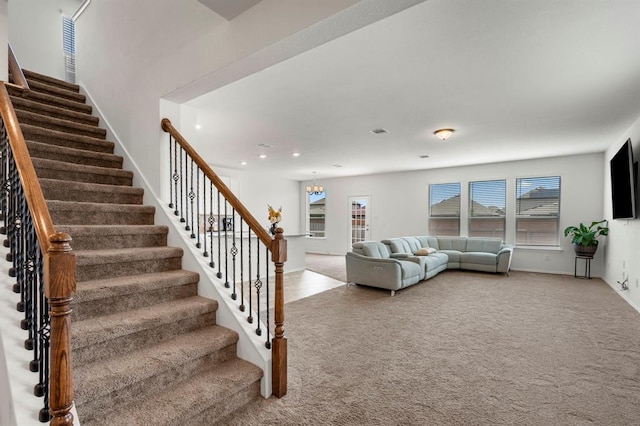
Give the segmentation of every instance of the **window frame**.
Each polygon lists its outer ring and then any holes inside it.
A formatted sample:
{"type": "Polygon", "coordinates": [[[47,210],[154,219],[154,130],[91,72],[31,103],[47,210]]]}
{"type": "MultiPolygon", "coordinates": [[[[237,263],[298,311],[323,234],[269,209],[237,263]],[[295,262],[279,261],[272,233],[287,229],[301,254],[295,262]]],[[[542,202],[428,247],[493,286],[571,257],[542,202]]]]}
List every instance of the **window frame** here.
{"type": "MultiPolygon", "coordinates": [[[[499,238],[504,241],[506,236],[506,218],[507,198],[506,194],[507,178],[503,179],[497,179],[474,181],[468,182],[468,213],[467,224],[469,237],[476,237],[499,238]],[[486,209],[485,214],[473,215],[474,207],[474,184],[485,184],[490,185],[501,184],[501,188],[502,192],[500,200],[494,198],[490,201],[497,201],[501,202],[502,206],[498,205],[492,205],[486,206],[476,201],[476,203],[486,209]],[[499,219],[501,222],[501,235],[495,235],[495,231],[491,231],[491,235],[481,235],[481,233],[474,233],[473,229],[472,222],[492,221],[496,223],[499,219]],[[497,210],[491,211],[491,207],[496,207],[497,210]],[[501,215],[499,213],[501,209],[501,215]]],[[[478,190],[479,195],[488,194],[488,190],[478,190]]]]}
{"type": "Polygon", "coordinates": [[[306,196],[306,238],[315,239],[326,239],[326,207],[327,195],[326,191],[322,191],[321,194],[324,194],[324,197],[319,197],[318,200],[324,198],[324,203],[323,214],[317,217],[322,217],[322,230],[316,231],[312,230],[312,212],[311,214],[312,200],[311,202],[312,195],[320,195],[318,194],[312,194],[308,192],[305,192],[306,196]],[[323,233],[319,236],[314,235],[316,233],[323,233]]]}
{"type": "Polygon", "coordinates": [[[514,242],[516,246],[523,247],[559,247],[561,242],[560,227],[561,213],[562,179],[560,175],[553,175],[549,176],[523,177],[515,179],[515,201],[514,224],[514,242]],[[554,237],[552,242],[550,238],[545,240],[540,237],[544,232],[528,231],[527,238],[523,241],[520,237],[520,233],[527,231],[518,227],[524,220],[528,220],[530,224],[535,224],[534,227],[539,227],[545,219],[553,219],[555,227],[553,231],[554,237]],[[523,196],[537,190],[542,193],[534,198],[530,197],[526,197],[527,200],[548,200],[552,202],[540,205],[541,201],[528,202],[523,211],[523,196]],[[538,180],[539,185],[525,193],[522,189],[522,185],[521,181],[530,181],[526,186],[534,186],[531,184],[538,180]],[[550,191],[557,190],[557,196],[544,196],[543,190],[550,191]],[[539,214],[531,214],[525,215],[521,212],[534,209],[538,209],[539,214]],[[553,180],[557,181],[557,187],[541,185],[553,180]],[[536,237],[540,238],[540,242],[531,241],[536,237]],[[545,213],[545,209],[554,213],[545,213]],[[550,205],[556,206],[550,208],[550,205]]]}
{"type": "Polygon", "coordinates": [[[448,182],[450,183],[429,184],[428,191],[429,191],[428,212],[428,225],[429,235],[434,236],[459,236],[461,229],[461,209],[462,187],[461,182],[448,182]],[[457,215],[453,214],[445,215],[447,214],[437,215],[433,215],[433,207],[439,204],[458,196],[457,215]],[[453,219],[457,219],[457,234],[453,235],[448,235],[442,234],[433,226],[435,221],[436,222],[447,220],[451,220],[453,219]],[[434,203],[433,200],[434,193],[437,193],[438,198],[450,195],[446,198],[442,198],[438,201],[434,203]],[[448,187],[453,187],[457,185],[457,194],[450,190],[445,189],[448,187]],[[441,191],[443,192],[437,192],[433,190],[441,191]]]}

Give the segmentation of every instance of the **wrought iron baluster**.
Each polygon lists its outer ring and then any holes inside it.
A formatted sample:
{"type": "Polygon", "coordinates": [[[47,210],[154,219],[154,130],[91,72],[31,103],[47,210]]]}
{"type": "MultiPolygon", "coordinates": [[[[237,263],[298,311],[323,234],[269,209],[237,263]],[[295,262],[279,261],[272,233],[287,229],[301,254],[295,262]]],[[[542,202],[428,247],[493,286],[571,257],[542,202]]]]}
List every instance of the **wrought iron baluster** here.
{"type": "Polygon", "coordinates": [[[222,278],[221,265],[221,231],[222,225],[220,220],[221,210],[221,195],[219,191],[217,191],[217,224],[218,222],[217,231],[218,255],[218,271],[216,275],[218,279],[222,278]]]}
{"type": "Polygon", "coordinates": [[[188,196],[190,200],[191,214],[188,218],[190,218],[190,226],[188,220],[187,225],[184,229],[188,231],[191,230],[190,238],[195,239],[194,226],[194,201],[196,197],[196,192],[195,194],[193,186],[194,168],[194,162],[191,158],[190,165],[190,186],[188,196]]]}
{"type": "Polygon", "coordinates": [[[251,237],[252,232],[249,228],[248,235],[248,285],[249,287],[248,291],[249,297],[249,305],[247,321],[250,323],[253,323],[252,308],[253,310],[252,303],[252,292],[251,288],[252,266],[252,246],[251,241],[252,235],[251,237]]]}
{"type": "Polygon", "coordinates": [[[210,267],[214,268],[215,266],[213,251],[213,242],[214,238],[213,234],[214,230],[213,231],[214,226],[213,203],[213,193],[214,189],[213,184],[210,180],[209,183],[210,192],[209,190],[210,202],[209,215],[208,220],[209,228],[210,246],[211,260],[209,264],[210,267]]]}
{"type": "Polygon", "coordinates": [[[168,203],[169,208],[174,208],[173,197],[173,180],[172,171],[174,167],[173,164],[173,147],[174,143],[173,138],[170,134],[169,139],[169,188],[170,192],[169,199],[169,205],[168,203]]]}
{"type": "Polygon", "coordinates": [[[245,312],[244,297],[244,256],[245,258],[244,251],[244,238],[242,238],[243,219],[240,217],[240,222],[241,226],[240,231],[241,231],[240,246],[240,284],[241,288],[240,290],[241,300],[239,308],[241,312],[245,312]]]}
{"type": "Polygon", "coordinates": [[[174,156],[173,165],[174,168],[172,177],[173,179],[173,185],[174,201],[175,199],[174,206],[175,210],[174,211],[174,215],[177,216],[180,214],[178,210],[178,190],[180,175],[178,172],[178,148],[174,139],[173,142],[174,147],[173,158],[174,156]]]}
{"type": "MultiPolygon", "coordinates": [[[[200,193],[199,189],[200,187],[200,177],[201,171],[199,167],[197,167],[196,178],[196,203],[197,209],[196,213],[197,229],[197,237],[196,248],[202,248],[201,241],[201,233],[202,233],[200,217],[205,215],[201,214],[199,195],[200,193]]],[[[203,198],[204,207],[202,211],[205,212],[206,210],[206,198],[203,198]]],[[[205,254],[206,252],[206,242],[205,244],[205,254]]]]}
{"type": "MultiPolygon", "coordinates": [[[[238,253],[238,249],[236,243],[236,233],[234,228],[232,231],[232,245],[231,249],[232,261],[232,272],[233,280],[232,278],[233,283],[232,292],[231,296],[233,300],[237,300],[236,285],[236,257],[238,253]]],[[[235,220],[235,209],[232,209],[232,220],[235,220]]],[[[233,226],[235,227],[235,222],[233,226]]]]}
{"type": "Polygon", "coordinates": [[[257,247],[256,252],[256,262],[257,260],[256,269],[256,279],[254,284],[256,292],[256,308],[257,318],[256,325],[257,323],[256,333],[259,337],[262,333],[260,321],[260,291],[262,286],[262,282],[260,278],[260,240],[256,238],[256,243],[257,247]]]}
{"type": "Polygon", "coordinates": [[[182,181],[187,181],[184,179],[183,168],[183,153],[186,160],[187,155],[182,147],[180,147],[179,164],[179,178],[181,181],[179,185],[179,189],[180,193],[179,197],[180,209],[180,222],[183,223],[185,222],[184,215],[184,210],[183,206],[184,200],[184,196],[183,187],[182,181]]]}
{"type": "Polygon", "coordinates": [[[219,225],[219,229],[222,226],[224,229],[224,250],[225,255],[224,257],[225,281],[224,285],[226,289],[230,287],[229,281],[228,266],[228,232],[227,227],[228,203],[226,199],[224,201],[224,217],[222,221],[219,225]]]}

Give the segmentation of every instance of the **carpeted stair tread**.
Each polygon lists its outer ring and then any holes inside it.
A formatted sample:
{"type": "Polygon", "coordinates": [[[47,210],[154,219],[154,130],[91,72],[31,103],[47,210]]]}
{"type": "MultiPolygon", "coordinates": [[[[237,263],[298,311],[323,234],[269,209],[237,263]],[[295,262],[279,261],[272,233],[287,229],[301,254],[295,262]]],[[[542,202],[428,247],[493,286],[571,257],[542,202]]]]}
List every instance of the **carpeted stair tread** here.
{"type": "MultiPolygon", "coordinates": [[[[76,393],[75,404],[79,407],[92,400],[98,400],[107,397],[120,399],[120,403],[130,397],[131,389],[136,387],[135,392],[141,393],[140,385],[156,376],[166,376],[163,381],[176,383],[185,379],[190,371],[182,371],[184,364],[193,364],[206,357],[210,358],[205,364],[209,369],[215,366],[215,361],[221,363],[229,360],[228,354],[222,350],[229,347],[233,348],[239,339],[237,333],[224,327],[213,325],[143,348],[125,356],[119,356],[96,363],[87,364],[74,370],[76,393]],[[177,376],[178,372],[185,374],[185,378],[177,376]],[[210,356],[217,353],[218,360],[210,356]]],[[[152,390],[158,391],[157,382],[152,390]]]]}
{"type": "MultiPolygon", "coordinates": [[[[159,426],[202,425],[215,425],[216,421],[243,405],[259,397],[259,381],[262,377],[262,371],[254,365],[240,359],[233,359],[212,370],[165,390],[157,395],[152,395],[142,400],[134,401],[129,405],[120,408],[116,408],[108,413],[110,425],[119,426],[145,426],[151,424],[159,426]]],[[[83,426],[92,426],[104,424],[104,418],[85,421],[81,419],[83,426]]]]}
{"type": "Polygon", "coordinates": [[[37,174],[39,178],[101,184],[114,185],[131,186],[133,177],[133,173],[127,170],[95,166],[71,163],[55,160],[37,158],[33,158],[32,161],[37,174]]]}
{"type": "Polygon", "coordinates": [[[115,185],[84,182],[77,182],[64,180],[41,178],[40,182],[46,201],[53,200],[76,202],[80,202],[86,200],[85,202],[110,204],[132,204],[137,205],[142,203],[144,190],[141,188],[123,185],[115,185]]]}
{"type": "MultiPolygon", "coordinates": [[[[61,98],[51,94],[30,90],[26,96],[27,99],[45,104],[67,109],[82,113],[91,114],[93,108],[89,105],[75,101],[63,98],[61,98]]],[[[15,96],[22,96],[24,92],[22,89],[8,85],[7,89],[10,95],[15,96]]]]}
{"type": "Polygon", "coordinates": [[[27,124],[21,124],[21,128],[25,139],[38,142],[47,143],[52,145],[63,146],[78,149],[112,154],[115,146],[114,142],[88,136],[78,135],[63,132],[44,128],[27,124]]]}
{"type": "Polygon", "coordinates": [[[73,304],[72,318],[73,322],[113,313],[142,307],[197,295],[197,287],[199,280],[199,275],[193,272],[180,269],[169,271],[102,279],[102,278],[79,283],[74,297],[73,304]]]}
{"type": "Polygon", "coordinates": [[[38,113],[19,109],[16,109],[16,113],[18,120],[21,124],[28,124],[48,129],[79,135],[82,135],[102,139],[106,139],[106,130],[102,128],[91,125],[84,124],[69,120],[52,117],[38,113]]]}
{"type": "Polygon", "coordinates": [[[94,225],[107,224],[116,225],[120,224],[139,225],[149,225],[153,224],[155,209],[153,206],[129,204],[96,203],[54,200],[47,200],[47,205],[51,214],[54,224],[81,225],[94,225]]]}
{"type": "Polygon", "coordinates": [[[180,247],[143,247],[105,250],[79,250],[75,252],[77,266],[76,271],[76,279],[78,283],[90,280],[131,275],[180,269],[183,251],[180,247]]]}
{"type": "Polygon", "coordinates": [[[59,79],[32,71],[31,70],[23,69],[23,73],[26,78],[30,80],[35,80],[47,84],[57,86],[64,89],[75,92],[79,92],[80,88],[79,84],[72,83],[59,79]]]}
{"type": "Polygon", "coordinates": [[[13,105],[16,110],[27,111],[60,119],[71,121],[82,124],[92,126],[98,126],[99,122],[99,118],[88,114],[85,112],[78,112],[63,108],[34,101],[26,97],[10,96],[13,105]]]}
{"type": "Polygon", "coordinates": [[[70,244],[74,250],[95,250],[99,249],[143,247],[156,246],[165,246],[167,241],[168,227],[155,225],[120,225],[116,226],[110,225],[60,225],[55,227],[58,232],[65,232],[72,236],[73,240],[70,244]]]}
{"type": "Polygon", "coordinates": [[[75,102],[82,103],[86,103],[86,96],[77,92],[64,88],[33,79],[27,78],[30,90],[31,91],[52,95],[57,97],[75,102]]]}
{"type": "Polygon", "coordinates": [[[139,349],[171,338],[179,334],[210,326],[215,324],[217,304],[215,300],[207,299],[200,296],[194,296],[122,312],[118,312],[80,321],[74,323],[71,332],[71,343],[74,359],[74,363],[77,367],[139,349]]]}
{"type": "Polygon", "coordinates": [[[26,142],[30,155],[34,158],[42,158],[59,161],[65,161],[69,163],[89,165],[101,167],[116,168],[122,168],[123,161],[123,157],[107,153],[91,151],[80,149],[72,148],[27,140],[26,142]]]}

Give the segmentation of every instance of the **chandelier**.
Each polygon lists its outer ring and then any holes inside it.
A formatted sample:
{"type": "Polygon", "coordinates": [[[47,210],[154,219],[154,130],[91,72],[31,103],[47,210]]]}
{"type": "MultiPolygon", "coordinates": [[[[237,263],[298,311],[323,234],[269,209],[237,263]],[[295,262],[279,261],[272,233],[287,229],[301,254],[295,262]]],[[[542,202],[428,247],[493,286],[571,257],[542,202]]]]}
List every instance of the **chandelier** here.
{"type": "Polygon", "coordinates": [[[311,195],[317,195],[324,192],[324,187],[322,186],[317,185],[315,177],[316,172],[314,170],[313,175],[314,173],[314,179],[313,186],[309,185],[306,186],[306,192],[311,195]]]}

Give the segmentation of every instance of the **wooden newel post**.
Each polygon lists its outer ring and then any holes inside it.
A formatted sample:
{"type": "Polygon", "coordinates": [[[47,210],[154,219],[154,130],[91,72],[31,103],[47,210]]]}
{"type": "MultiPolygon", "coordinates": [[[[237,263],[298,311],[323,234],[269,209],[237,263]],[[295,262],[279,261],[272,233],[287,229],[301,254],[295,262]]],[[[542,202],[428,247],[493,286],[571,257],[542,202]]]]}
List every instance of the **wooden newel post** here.
{"type": "Polygon", "coordinates": [[[49,303],[50,329],[50,368],[49,391],[49,405],[50,413],[53,417],[49,425],[54,426],[73,426],[73,415],[71,411],[74,398],[74,387],[72,369],[71,342],[71,307],[72,295],[76,289],[76,260],[69,243],[72,237],[63,233],[58,233],[50,237],[51,245],[45,255],[44,270],[45,294],[49,303]]]}
{"type": "Polygon", "coordinates": [[[284,301],[283,276],[284,264],[287,259],[287,242],[283,237],[283,229],[279,227],[275,231],[275,235],[271,246],[272,260],[275,265],[275,311],[274,315],[275,327],[274,336],[272,340],[272,394],[280,398],[287,394],[287,340],[284,336],[284,301]]]}

